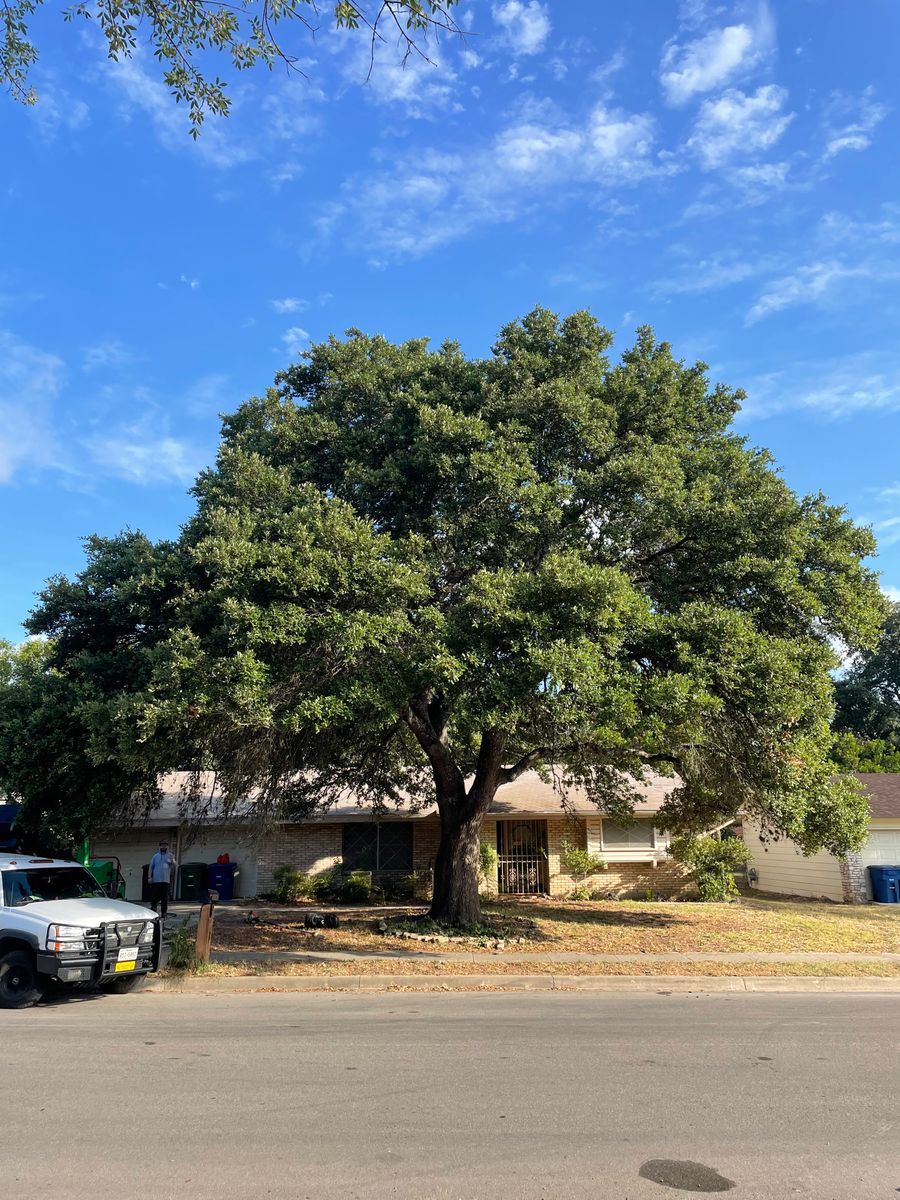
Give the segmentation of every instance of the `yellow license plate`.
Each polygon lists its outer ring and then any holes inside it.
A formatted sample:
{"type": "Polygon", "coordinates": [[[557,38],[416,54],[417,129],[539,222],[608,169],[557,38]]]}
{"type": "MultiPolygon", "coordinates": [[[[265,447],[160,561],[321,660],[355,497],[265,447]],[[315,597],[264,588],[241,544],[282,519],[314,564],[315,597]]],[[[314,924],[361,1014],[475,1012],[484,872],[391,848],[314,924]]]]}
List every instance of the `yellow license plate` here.
{"type": "Polygon", "coordinates": [[[136,965],[134,961],[126,961],[124,962],[117,962],[115,966],[115,971],[118,972],[129,971],[134,970],[136,965]]]}

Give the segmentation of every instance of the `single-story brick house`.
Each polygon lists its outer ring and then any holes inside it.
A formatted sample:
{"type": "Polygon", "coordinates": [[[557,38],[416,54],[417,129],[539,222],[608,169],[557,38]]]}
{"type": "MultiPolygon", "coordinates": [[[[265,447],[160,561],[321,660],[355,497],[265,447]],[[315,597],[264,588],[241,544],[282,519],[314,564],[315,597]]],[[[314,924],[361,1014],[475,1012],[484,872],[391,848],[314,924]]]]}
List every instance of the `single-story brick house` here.
{"type": "MultiPolygon", "coordinates": [[[[199,862],[212,863],[224,852],[240,867],[236,894],[246,897],[269,892],[276,867],[287,864],[310,874],[337,867],[346,873],[361,869],[377,875],[427,873],[432,869],[439,839],[439,820],[434,807],[415,813],[399,811],[378,818],[349,800],[307,821],[281,824],[262,838],[253,838],[248,827],[213,816],[197,828],[181,813],[187,775],[165,777],[161,806],[137,825],[100,833],[92,839],[92,857],[116,856],[120,861],[129,899],[140,899],[143,866],[148,863],[161,837],[166,836],[179,863],[199,862]]],[[[640,794],[633,823],[626,826],[602,815],[581,789],[570,789],[565,809],[557,792],[532,771],[500,789],[483,827],[483,839],[494,847],[498,855],[497,878],[488,882],[488,889],[504,894],[534,894],[567,895],[578,883],[561,864],[564,842],[580,846],[606,861],[606,869],[586,879],[586,887],[614,896],[643,896],[648,889],[665,897],[693,891],[689,875],[668,856],[668,836],[655,828],[653,819],[673,786],[671,777],[655,776],[636,786],[640,794]]],[[[211,774],[201,784],[214,799],[215,781],[211,774]]]]}
{"type": "Polygon", "coordinates": [[[751,886],[754,890],[767,893],[829,899],[851,903],[863,903],[873,898],[867,868],[871,865],[900,865],[900,774],[861,773],[856,776],[867,791],[871,815],[868,840],[860,852],[839,859],[825,851],[806,857],[786,838],[775,842],[761,842],[758,831],[750,822],[745,822],[743,836],[753,855],[749,873],[751,886]]]}

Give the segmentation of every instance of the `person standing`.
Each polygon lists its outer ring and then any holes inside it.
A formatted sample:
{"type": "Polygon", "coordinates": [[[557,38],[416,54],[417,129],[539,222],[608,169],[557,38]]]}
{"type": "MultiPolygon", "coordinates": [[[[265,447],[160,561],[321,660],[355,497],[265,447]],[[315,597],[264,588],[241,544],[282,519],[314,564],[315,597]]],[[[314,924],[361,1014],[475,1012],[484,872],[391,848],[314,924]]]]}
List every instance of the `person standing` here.
{"type": "Polygon", "coordinates": [[[176,864],[175,858],[169,851],[168,841],[164,839],[159,842],[159,850],[151,859],[148,872],[148,880],[150,887],[151,906],[154,912],[159,911],[163,920],[167,914],[170,886],[176,864]]]}

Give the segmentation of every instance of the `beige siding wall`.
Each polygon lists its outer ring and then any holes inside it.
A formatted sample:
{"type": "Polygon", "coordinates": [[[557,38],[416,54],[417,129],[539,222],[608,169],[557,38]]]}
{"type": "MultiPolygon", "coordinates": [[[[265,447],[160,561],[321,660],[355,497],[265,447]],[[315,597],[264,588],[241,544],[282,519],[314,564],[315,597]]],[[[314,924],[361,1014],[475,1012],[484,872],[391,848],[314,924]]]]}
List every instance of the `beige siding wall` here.
{"type": "Polygon", "coordinates": [[[788,839],[765,843],[760,840],[757,827],[744,822],[744,839],[753,856],[751,865],[758,873],[758,880],[754,886],[756,891],[843,901],[844,897],[839,860],[824,851],[806,858],[788,839]]]}
{"type": "Polygon", "coordinates": [[[238,869],[235,884],[235,896],[240,898],[256,896],[258,887],[257,874],[258,851],[255,842],[245,831],[239,829],[217,828],[196,833],[191,842],[191,835],[186,830],[181,833],[177,853],[179,866],[189,863],[203,863],[207,865],[215,863],[220,855],[227,853],[231,862],[237,864],[238,869]]]}

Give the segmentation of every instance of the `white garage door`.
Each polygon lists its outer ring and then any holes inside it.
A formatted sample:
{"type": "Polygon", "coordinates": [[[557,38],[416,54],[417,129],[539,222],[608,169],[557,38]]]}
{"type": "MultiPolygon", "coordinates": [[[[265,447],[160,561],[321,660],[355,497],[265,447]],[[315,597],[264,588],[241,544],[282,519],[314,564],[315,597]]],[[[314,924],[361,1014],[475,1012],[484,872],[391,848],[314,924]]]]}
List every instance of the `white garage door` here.
{"type": "MultiPolygon", "coordinates": [[[[864,867],[871,865],[900,866],[900,826],[896,829],[871,831],[868,841],[860,855],[864,867]]],[[[871,888],[867,873],[867,892],[871,899],[871,888]]]]}
{"type": "Polygon", "coordinates": [[[257,879],[257,856],[255,846],[237,830],[224,828],[220,830],[201,832],[192,844],[186,845],[189,835],[184,834],[181,851],[181,863],[203,863],[207,865],[215,863],[220,855],[228,854],[231,862],[237,864],[235,897],[252,897],[256,895],[257,879]]]}
{"type": "Polygon", "coordinates": [[[120,837],[93,838],[91,853],[92,858],[118,857],[126,883],[126,899],[140,903],[142,890],[142,869],[150,860],[156,851],[162,837],[169,837],[170,849],[174,850],[174,831],[163,830],[148,831],[129,831],[120,837]]]}

